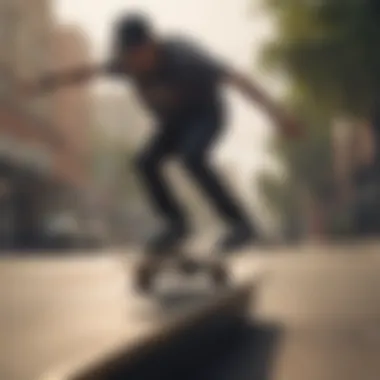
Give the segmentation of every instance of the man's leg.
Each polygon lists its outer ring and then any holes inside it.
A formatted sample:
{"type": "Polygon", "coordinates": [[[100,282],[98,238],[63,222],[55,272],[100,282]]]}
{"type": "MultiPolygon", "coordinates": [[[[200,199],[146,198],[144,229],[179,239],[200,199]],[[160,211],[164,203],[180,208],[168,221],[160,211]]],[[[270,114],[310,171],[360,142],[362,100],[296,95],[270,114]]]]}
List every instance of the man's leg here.
{"type": "Polygon", "coordinates": [[[230,225],[231,231],[221,243],[222,248],[229,250],[246,243],[255,237],[255,231],[251,224],[249,219],[245,212],[243,207],[233,195],[227,185],[213,168],[209,161],[209,155],[212,145],[218,137],[221,128],[218,123],[218,119],[211,117],[205,117],[191,124],[182,135],[181,141],[177,149],[178,154],[180,155],[185,167],[214,206],[223,219],[230,225]]]}
{"type": "Polygon", "coordinates": [[[136,160],[136,164],[139,176],[142,180],[146,190],[149,199],[153,207],[164,219],[166,223],[165,230],[150,242],[151,248],[159,250],[170,246],[185,237],[187,230],[187,225],[185,217],[179,203],[169,187],[163,172],[163,167],[165,162],[171,155],[173,151],[173,137],[169,131],[161,131],[145,148],[138,156],[136,160]]]}

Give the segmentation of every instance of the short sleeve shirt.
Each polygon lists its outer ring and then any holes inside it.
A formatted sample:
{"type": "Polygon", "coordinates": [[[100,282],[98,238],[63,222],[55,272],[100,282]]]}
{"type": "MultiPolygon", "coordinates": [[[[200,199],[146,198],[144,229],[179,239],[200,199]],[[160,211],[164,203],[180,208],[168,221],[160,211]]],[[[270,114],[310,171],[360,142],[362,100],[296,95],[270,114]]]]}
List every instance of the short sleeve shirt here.
{"type": "Polygon", "coordinates": [[[161,47],[160,63],[154,72],[138,78],[129,75],[118,66],[114,59],[107,67],[108,74],[125,76],[135,84],[138,94],[147,107],[158,117],[162,119],[167,119],[184,116],[198,112],[203,112],[219,104],[220,90],[220,85],[223,79],[225,71],[224,65],[212,57],[204,50],[195,44],[186,40],[176,39],[162,42],[161,47]]]}

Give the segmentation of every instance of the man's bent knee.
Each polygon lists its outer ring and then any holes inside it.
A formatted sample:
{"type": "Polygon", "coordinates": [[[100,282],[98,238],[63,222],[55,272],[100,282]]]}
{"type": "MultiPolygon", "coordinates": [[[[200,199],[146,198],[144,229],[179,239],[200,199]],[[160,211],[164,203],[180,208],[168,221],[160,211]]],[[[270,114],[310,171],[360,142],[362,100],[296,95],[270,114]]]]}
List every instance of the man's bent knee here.
{"type": "Polygon", "coordinates": [[[197,171],[202,170],[205,166],[205,161],[203,156],[202,155],[194,154],[186,154],[182,156],[182,161],[185,167],[190,170],[193,171],[197,171]]]}
{"type": "Polygon", "coordinates": [[[142,154],[137,156],[134,160],[134,165],[138,172],[139,173],[144,175],[148,175],[156,172],[157,170],[158,164],[154,157],[150,156],[146,154],[142,154]]]}

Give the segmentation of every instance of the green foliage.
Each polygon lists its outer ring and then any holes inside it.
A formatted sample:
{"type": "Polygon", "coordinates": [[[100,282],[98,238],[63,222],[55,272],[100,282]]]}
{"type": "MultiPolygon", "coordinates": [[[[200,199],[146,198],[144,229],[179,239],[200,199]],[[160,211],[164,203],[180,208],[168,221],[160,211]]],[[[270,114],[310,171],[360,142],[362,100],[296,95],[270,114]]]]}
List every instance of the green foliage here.
{"type": "MultiPolygon", "coordinates": [[[[267,69],[282,74],[289,84],[288,102],[307,128],[307,138],[299,144],[276,139],[274,149],[287,168],[288,176],[287,182],[264,178],[262,189],[269,201],[283,217],[284,221],[291,221],[302,211],[296,205],[299,200],[299,189],[303,189],[308,195],[329,207],[334,192],[333,161],[330,132],[331,121],[337,116],[366,117],[379,95],[380,79],[380,51],[377,44],[380,39],[380,2],[375,0],[262,0],[265,7],[272,16],[276,31],[274,38],[263,48],[261,64],[267,69]]],[[[335,231],[347,231],[351,220],[350,213],[331,208],[330,228],[335,231]]]]}
{"type": "Polygon", "coordinates": [[[339,112],[356,116],[366,114],[373,101],[377,96],[380,83],[380,53],[378,47],[378,42],[380,38],[380,5],[374,0],[263,0],[268,9],[271,13],[277,26],[277,35],[272,42],[265,47],[263,54],[263,64],[269,68],[281,70],[289,76],[293,84],[302,88],[304,93],[323,107],[331,112],[339,112]]]}

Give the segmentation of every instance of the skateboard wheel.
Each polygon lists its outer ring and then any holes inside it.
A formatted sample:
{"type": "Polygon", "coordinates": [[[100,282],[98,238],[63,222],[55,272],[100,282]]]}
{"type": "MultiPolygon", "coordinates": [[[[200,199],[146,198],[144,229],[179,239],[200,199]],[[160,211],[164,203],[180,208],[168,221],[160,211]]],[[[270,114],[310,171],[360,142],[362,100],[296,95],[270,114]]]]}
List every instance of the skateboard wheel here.
{"type": "Polygon", "coordinates": [[[149,293],[152,289],[152,287],[154,279],[154,273],[152,269],[147,265],[142,265],[138,270],[136,275],[135,284],[138,291],[144,293],[149,293]]]}
{"type": "Polygon", "coordinates": [[[194,260],[188,259],[182,259],[179,264],[179,269],[180,267],[181,272],[187,275],[193,275],[199,270],[199,266],[194,260]]]}
{"type": "Polygon", "coordinates": [[[215,267],[214,267],[211,274],[213,282],[216,286],[224,286],[228,284],[229,280],[227,271],[223,266],[219,266],[219,265],[215,267]]]}

